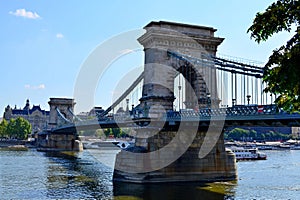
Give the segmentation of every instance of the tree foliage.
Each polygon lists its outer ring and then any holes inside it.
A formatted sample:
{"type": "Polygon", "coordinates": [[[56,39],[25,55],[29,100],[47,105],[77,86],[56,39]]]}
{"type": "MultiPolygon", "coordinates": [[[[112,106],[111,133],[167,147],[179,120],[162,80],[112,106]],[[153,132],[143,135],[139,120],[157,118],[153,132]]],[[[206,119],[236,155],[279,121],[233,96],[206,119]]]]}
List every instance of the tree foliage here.
{"type": "Polygon", "coordinates": [[[95,130],[83,130],[79,132],[79,135],[84,136],[94,136],[96,132],[95,130]]]}
{"type": "Polygon", "coordinates": [[[295,33],[287,43],[279,48],[274,50],[267,63],[265,66],[264,75],[264,81],[268,83],[268,85],[264,92],[270,92],[277,95],[276,102],[278,106],[290,111],[295,111],[300,109],[300,35],[300,1],[296,0],[277,0],[262,13],[257,13],[252,25],[248,30],[251,34],[251,38],[254,38],[256,42],[260,43],[261,41],[265,41],[275,34],[282,31],[286,31],[290,32],[295,25],[296,29],[295,33]]]}
{"type": "Polygon", "coordinates": [[[291,135],[284,134],[272,131],[271,131],[264,133],[258,133],[254,130],[248,130],[240,128],[235,128],[230,131],[224,134],[224,138],[228,140],[243,141],[255,141],[253,140],[260,141],[270,141],[287,140],[291,138],[291,135]]]}
{"type": "Polygon", "coordinates": [[[103,130],[101,129],[97,129],[95,132],[95,136],[99,138],[105,138],[106,137],[103,130]]]}
{"type": "Polygon", "coordinates": [[[5,119],[3,119],[0,124],[0,137],[6,138],[7,137],[8,137],[7,131],[8,123],[5,119]]]}
{"type": "Polygon", "coordinates": [[[226,139],[231,139],[239,141],[240,140],[255,140],[259,138],[260,139],[255,130],[247,130],[240,128],[235,128],[232,130],[227,134],[226,135],[226,139]]]}
{"type": "Polygon", "coordinates": [[[11,138],[20,139],[26,139],[31,132],[31,125],[28,121],[21,117],[19,117],[15,119],[12,118],[8,123],[6,120],[3,120],[0,124],[0,133],[1,137],[11,138]]]}
{"type": "Polygon", "coordinates": [[[128,136],[127,135],[125,131],[120,128],[107,128],[109,129],[104,129],[104,133],[106,137],[111,137],[113,136],[115,138],[119,138],[128,136]]]}

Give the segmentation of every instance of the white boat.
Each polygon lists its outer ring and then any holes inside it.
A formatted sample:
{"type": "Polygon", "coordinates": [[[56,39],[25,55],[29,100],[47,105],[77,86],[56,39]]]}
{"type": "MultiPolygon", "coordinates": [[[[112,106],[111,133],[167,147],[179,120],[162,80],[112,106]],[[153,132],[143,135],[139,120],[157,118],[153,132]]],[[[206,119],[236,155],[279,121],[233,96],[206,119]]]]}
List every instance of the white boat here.
{"type": "Polygon", "coordinates": [[[113,141],[109,140],[101,141],[103,140],[92,140],[90,141],[83,141],[83,148],[86,149],[118,149],[114,143],[118,143],[118,141],[114,140],[113,141]]]}
{"type": "Polygon", "coordinates": [[[86,149],[98,149],[99,147],[99,145],[94,142],[88,142],[84,141],[83,144],[83,148],[86,149]]]}
{"type": "Polygon", "coordinates": [[[122,141],[115,141],[117,142],[113,142],[113,144],[120,148],[125,150],[126,149],[134,145],[134,142],[122,141]]]}
{"type": "Polygon", "coordinates": [[[292,150],[300,150],[300,145],[293,145],[289,148],[292,150]]]}
{"type": "Polygon", "coordinates": [[[267,158],[266,154],[264,153],[259,152],[257,148],[251,148],[235,147],[231,147],[232,152],[236,155],[236,159],[239,160],[266,160],[267,158]]]}

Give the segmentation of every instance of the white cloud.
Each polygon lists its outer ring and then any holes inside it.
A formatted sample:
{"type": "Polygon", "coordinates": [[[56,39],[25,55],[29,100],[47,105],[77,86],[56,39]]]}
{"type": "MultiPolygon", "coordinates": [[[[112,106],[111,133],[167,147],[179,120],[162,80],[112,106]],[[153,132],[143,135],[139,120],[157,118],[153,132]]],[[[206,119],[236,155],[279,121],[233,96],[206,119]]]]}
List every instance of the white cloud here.
{"type": "Polygon", "coordinates": [[[11,11],[10,10],[9,14],[21,17],[32,19],[37,19],[42,18],[35,12],[27,11],[24,9],[17,9],[15,12],[11,11]]]}
{"type": "Polygon", "coordinates": [[[60,39],[64,37],[65,36],[61,33],[57,33],[56,35],[57,36],[55,37],[60,39]]]}
{"type": "Polygon", "coordinates": [[[45,89],[45,85],[44,84],[40,84],[38,87],[38,89],[45,89]]]}
{"type": "Polygon", "coordinates": [[[40,90],[45,89],[45,84],[36,85],[34,86],[35,85],[25,84],[24,87],[25,89],[40,90]]]}
{"type": "Polygon", "coordinates": [[[120,53],[122,54],[126,54],[133,53],[135,51],[131,49],[123,49],[125,50],[121,50],[120,53]]]}

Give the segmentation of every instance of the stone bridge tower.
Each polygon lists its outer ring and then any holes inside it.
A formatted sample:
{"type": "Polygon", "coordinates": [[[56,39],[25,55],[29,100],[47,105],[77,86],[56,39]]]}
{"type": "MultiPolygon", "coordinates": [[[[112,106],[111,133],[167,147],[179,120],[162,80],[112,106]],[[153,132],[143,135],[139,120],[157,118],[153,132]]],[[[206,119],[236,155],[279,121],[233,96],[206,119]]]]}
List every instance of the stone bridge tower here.
{"type": "Polygon", "coordinates": [[[49,124],[48,122],[49,128],[56,128],[59,123],[59,118],[57,110],[59,110],[62,115],[68,120],[73,121],[73,117],[72,113],[74,109],[75,102],[74,99],[66,98],[50,98],[50,100],[48,103],[50,107],[49,124]]]}
{"type": "Polygon", "coordinates": [[[41,151],[45,150],[46,151],[75,151],[75,152],[83,150],[83,146],[81,142],[78,137],[76,130],[70,131],[61,131],[57,132],[53,131],[55,128],[66,123],[66,121],[70,122],[74,122],[74,116],[73,112],[75,103],[74,99],[66,98],[50,98],[50,101],[48,103],[50,107],[49,121],[48,126],[48,130],[38,136],[37,145],[41,151]]]}
{"type": "Polygon", "coordinates": [[[167,51],[171,51],[201,59],[216,55],[217,47],[224,39],[213,36],[216,29],[209,27],[191,25],[169,22],[160,21],[158,22],[152,22],[145,26],[146,33],[137,40],[144,46],[145,56],[145,65],[144,70],[145,76],[144,81],[143,94],[140,100],[142,105],[146,104],[152,109],[152,113],[159,113],[162,107],[166,110],[173,110],[174,92],[174,81],[176,74],[180,73],[190,82],[186,85],[185,92],[186,108],[207,107],[208,95],[210,96],[210,106],[214,107],[218,107],[219,101],[217,93],[216,72],[213,68],[207,66],[186,66],[175,60],[170,58],[167,51]],[[194,103],[188,102],[194,100],[194,103]],[[198,100],[195,100],[195,95],[198,100]]]}
{"type": "MultiPolygon", "coordinates": [[[[182,118],[178,126],[172,126],[176,123],[172,120],[166,121],[159,117],[166,111],[173,110],[174,92],[174,81],[179,72],[187,80],[185,86],[185,98],[186,108],[218,107],[219,99],[217,94],[216,71],[212,66],[206,66],[210,61],[210,56],[215,56],[218,46],[224,39],[213,36],[216,29],[207,27],[159,21],[161,22],[152,22],[145,26],[146,33],[137,40],[144,46],[145,55],[144,80],[143,92],[140,106],[145,110],[149,107],[150,123],[136,129],[135,146],[131,151],[122,151],[117,154],[115,165],[113,180],[118,181],[143,183],[201,181],[227,181],[236,179],[236,169],[234,153],[225,150],[223,135],[223,125],[220,119],[204,123],[195,118],[191,121],[182,118]],[[170,56],[170,52],[175,52],[182,55],[187,55],[208,61],[203,63],[193,63],[175,56],[170,56]]],[[[137,120],[147,120],[142,118],[137,120]]]]}

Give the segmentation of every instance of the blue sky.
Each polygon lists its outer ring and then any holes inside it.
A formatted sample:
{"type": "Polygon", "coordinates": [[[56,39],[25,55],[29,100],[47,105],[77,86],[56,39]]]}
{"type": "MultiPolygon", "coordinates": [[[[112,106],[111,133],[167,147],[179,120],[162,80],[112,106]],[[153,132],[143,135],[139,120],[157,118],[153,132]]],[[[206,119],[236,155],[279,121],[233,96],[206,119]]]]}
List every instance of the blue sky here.
{"type": "MultiPolygon", "coordinates": [[[[161,1],[156,0],[148,1],[124,1],[119,0],[103,1],[86,1],[68,0],[62,1],[46,0],[42,1],[14,0],[0,2],[0,59],[1,72],[0,83],[0,111],[4,112],[4,107],[9,104],[12,106],[23,107],[28,97],[32,104],[39,105],[44,109],[49,110],[48,101],[50,97],[72,97],[75,83],[82,64],[92,51],[100,44],[118,34],[135,29],[140,29],[151,21],[157,21],[161,20],[215,27],[217,29],[216,36],[226,38],[219,48],[218,53],[265,62],[274,48],[278,47],[286,42],[290,35],[286,33],[280,34],[259,45],[254,42],[246,32],[257,12],[262,11],[274,1],[268,0],[229,0],[223,1],[219,0],[195,1],[161,1]]],[[[95,105],[106,106],[110,105],[111,99],[111,91],[121,77],[117,75],[118,68],[128,72],[135,66],[142,65],[142,56],[140,52],[135,56],[130,56],[121,62],[115,62],[115,71],[108,72],[104,83],[99,87],[95,96],[95,105]]]]}

